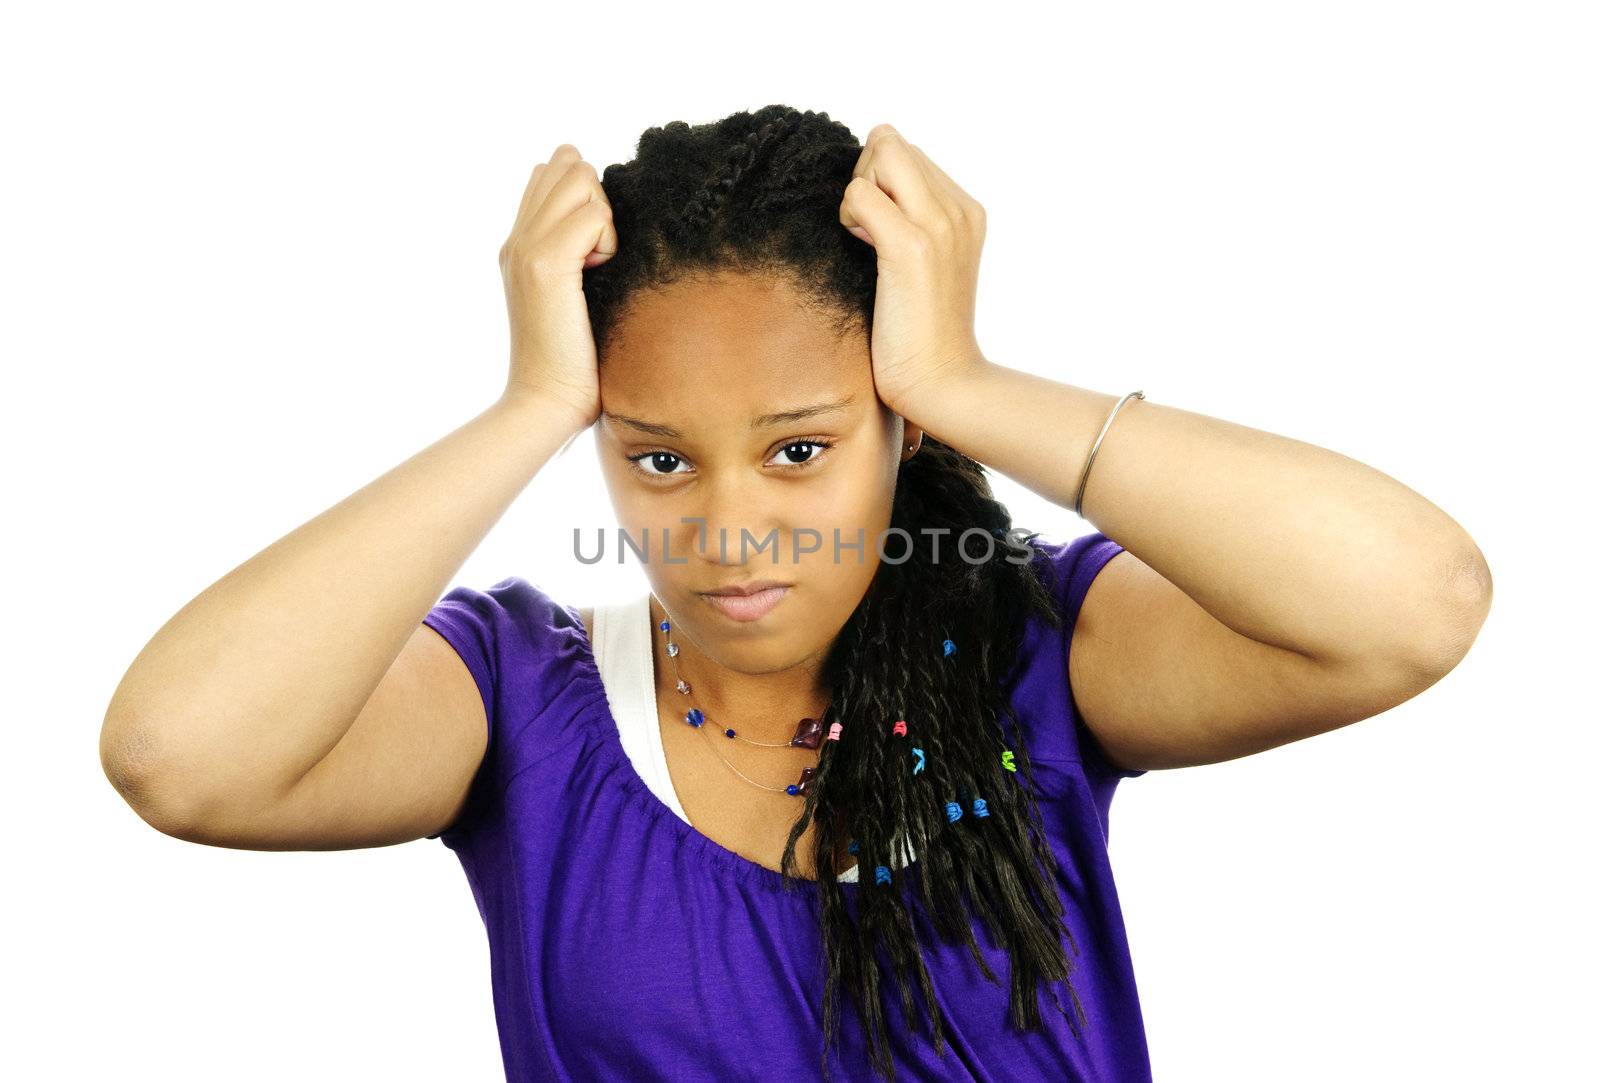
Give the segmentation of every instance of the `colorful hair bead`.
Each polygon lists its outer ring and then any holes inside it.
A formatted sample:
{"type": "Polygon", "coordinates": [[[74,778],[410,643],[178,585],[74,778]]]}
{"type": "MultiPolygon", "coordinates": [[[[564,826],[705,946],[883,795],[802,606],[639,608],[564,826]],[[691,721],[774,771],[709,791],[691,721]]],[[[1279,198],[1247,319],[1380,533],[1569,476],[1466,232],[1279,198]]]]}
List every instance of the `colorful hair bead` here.
{"type": "Polygon", "coordinates": [[[849,853],[854,854],[859,851],[859,844],[857,840],[852,839],[848,844],[847,849],[849,853]]]}
{"type": "Polygon", "coordinates": [[[880,865],[876,867],[876,883],[880,885],[891,883],[890,871],[886,866],[880,865]]]}
{"type": "Polygon", "coordinates": [[[907,724],[905,720],[899,720],[894,723],[893,731],[894,735],[905,736],[907,732],[907,724]]]}
{"type": "Polygon", "coordinates": [[[912,771],[913,776],[914,775],[923,771],[925,764],[925,755],[923,750],[919,747],[913,747],[911,751],[916,759],[916,763],[912,771]]]}
{"type": "Polygon", "coordinates": [[[842,733],[842,724],[838,722],[831,723],[827,740],[839,741],[842,733]]]}
{"type": "Polygon", "coordinates": [[[961,818],[963,811],[959,803],[952,800],[945,805],[946,811],[949,822],[955,822],[961,818]]]}
{"type": "Polygon", "coordinates": [[[1017,769],[1013,761],[1014,753],[1008,749],[1002,753],[1001,761],[1003,768],[1008,771],[1015,772],[1017,769]]]}
{"type": "Polygon", "coordinates": [[[943,648],[944,656],[947,657],[956,652],[956,644],[950,639],[943,640],[943,648]]]}
{"type": "Polygon", "coordinates": [[[973,802],[973,811],[975,816],[981,818],[988,817],[990,814],[985,800],[981,798],[976,798],[973,802]]]}

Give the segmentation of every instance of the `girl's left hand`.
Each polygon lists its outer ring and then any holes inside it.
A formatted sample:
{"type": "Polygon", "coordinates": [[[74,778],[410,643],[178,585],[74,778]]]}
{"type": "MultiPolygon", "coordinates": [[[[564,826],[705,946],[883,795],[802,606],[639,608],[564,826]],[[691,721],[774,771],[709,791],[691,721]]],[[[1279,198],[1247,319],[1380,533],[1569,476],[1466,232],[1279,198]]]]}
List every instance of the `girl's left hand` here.
{"type": "Polygon", "coordinates": [[[877,394],[890,408],[911,420],[912,400],[959,378],[985,363],[975,338],[974,321],[977,276],[985,229],[985,210],[918,149],[888,124],[878,124],[870,132],[840,206],[840,222],[877,252],[877,285],[870,349],[877,394]]]}

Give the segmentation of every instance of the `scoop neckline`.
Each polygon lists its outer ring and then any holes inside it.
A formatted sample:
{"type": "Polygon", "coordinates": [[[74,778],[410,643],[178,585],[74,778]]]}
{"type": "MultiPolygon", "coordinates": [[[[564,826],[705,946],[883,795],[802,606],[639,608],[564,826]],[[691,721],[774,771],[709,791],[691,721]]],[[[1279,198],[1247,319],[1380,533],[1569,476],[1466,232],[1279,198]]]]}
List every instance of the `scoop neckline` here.
{"type": "MultiPolygon", "coordinates": [[[[616,769],[616,777],[638,806],[673,833],[681,844],[688,846],[715,866],[769,889],[794,895],[802,892],[810,902],[820,896],[820,881],[812,878],[790,877],[737,853],[708,836],[674,811],[651,789],[628,754],[622,742],[620,726],[611,707],[589,634],[577,607],[563,603],[561,607],[573,620],[582,649],[578,655],[582,672],[600,693],[599,710],[592,718],[599,721],[600,750],[616,769]]],[[[921,874],[922,862],[920,858],[895,870],[907,886],[914,886],[921,874]]],[[[852,895],[867,883],[859,874],[856,881],[835,880],[839,888],[845,895],[852,895]]]]}

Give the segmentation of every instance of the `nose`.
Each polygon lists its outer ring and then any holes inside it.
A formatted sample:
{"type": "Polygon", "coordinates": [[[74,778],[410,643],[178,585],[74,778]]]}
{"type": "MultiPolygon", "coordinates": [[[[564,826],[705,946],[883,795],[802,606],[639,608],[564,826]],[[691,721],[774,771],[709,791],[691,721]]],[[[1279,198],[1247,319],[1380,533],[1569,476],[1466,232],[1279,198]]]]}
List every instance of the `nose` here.
{"type": "Polygon", "coordinates": [[[784,549],[782,532],[771,526],[759,530],[747,520],[738,524],[708,516],[703,530],[698,523],[685,524],[692,532],[686,540],[694,558],[712,566],[738,567],[753,564],[776,564],[784,549]]]}
{"type": "Polygon", "coordinates": [[[738,477],[723,476],[703,489],[704,497],[697,510],[685,514],[699,517],[700,521],[686,522],[679,528],[685,531],[685,547],[696,559],[717,567],[765,563],[777,564],[781,556],[783,532],[757,492],[760,478],[748,482],[738,477]]]}

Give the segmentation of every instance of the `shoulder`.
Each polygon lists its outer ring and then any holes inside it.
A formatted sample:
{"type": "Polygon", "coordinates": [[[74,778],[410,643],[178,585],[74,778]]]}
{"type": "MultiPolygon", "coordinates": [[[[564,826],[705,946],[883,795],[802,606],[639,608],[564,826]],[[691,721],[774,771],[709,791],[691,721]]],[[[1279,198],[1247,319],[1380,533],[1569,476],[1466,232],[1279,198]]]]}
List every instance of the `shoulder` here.
{"type": "Polygon", "coordinates": [[[439,600],[426,617],[424,622],[469,625],[486,633],[521,639],[530,643],[558,637],[576,627],[578,610],[559,601],[537,584],[519,576],[510,576],[482,589],[464,585],[455,586],[439,600]]]}
{"type": "Polygon", "coordinates": [[[465,585],[455,586],[432,607],[422,621],[441,635],[461,655],[489,699],[496,690],[526,688],[530,685],[560,683],[580,664],[587,651],[586,625],[580,619],[578,610],[559,601],[539,585],[521,576],[510,576],[482,589],[465,585]]]}
{"type": "Polygon", "coordinates": [[[1034,551],[1033,568],[1051,599],[1056,622],[1052,625],[1039,616],[1030,617],[1012,682],[1012,702],[1026,728],[1030,759],[1080,762],[1091,776],[1127,777],[1134,773],[1104,758],[1093,731],[1085,725],[1073,679],[1083,670],[1074,643],[1084,634],[1085,601],[1099,592],[1093,589],[1103,570],[1123,558],[1124,548],[1101,532],[1093,532],[1066,540],[1056,540],[1036,535],[1027,542],[1034,551]]]}
{"type": "Polygon", "coordinates": [[[1126,550],[1103,532],[1096,531],[1064,541],[1050,540],[1038,536],[1029,543],[1038,555],[1037,561],[1055,595],[1062,603],[1064,616],[1070,625],[1076,622],[1090,587],[1100,571],[1110,562],[1126,550]]]}
{"type": "Polygon", "coordinates": [[[483,589],[459,584],[446,593],[425,615],[423,623],[438,633],[458,653],[482,692],[489,730],[483,761],[471,788],[468,810],[443,838],[455,848],[483,822],[492,821],[501,804],[500,793],[510,779],[578,732],[577,722],[603,695],[590,663],[586,635],[577,610],[558,601],[536,583],[513,575],[483,589]]]}

